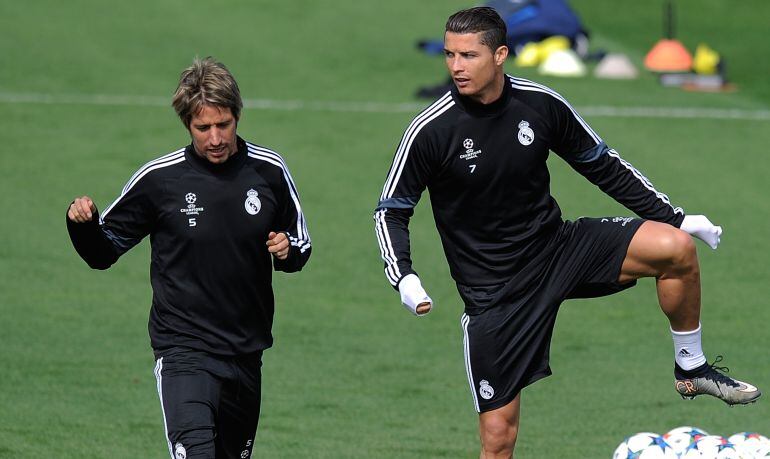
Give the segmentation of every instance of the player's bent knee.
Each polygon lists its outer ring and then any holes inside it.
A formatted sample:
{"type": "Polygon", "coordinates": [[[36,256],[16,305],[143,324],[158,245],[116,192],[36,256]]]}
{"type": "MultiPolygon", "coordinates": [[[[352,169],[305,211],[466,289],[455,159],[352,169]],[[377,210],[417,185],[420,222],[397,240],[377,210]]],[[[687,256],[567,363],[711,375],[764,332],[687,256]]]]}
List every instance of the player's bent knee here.
{"type": "Polygon", "coordinates": [[[481,427],[481,436],[482,446],[485,452],[490,453],[498,454],[509,451],[512,451],[516,441],[518,430],[518,422],[510,422],[501,416],[485,420],[481,427]]]}
{"type": "Polygon", "coordinates": [[[683,231],[677,229],[671,234],[672,243],[671,241],[672,246],[670,254],[673,265],[689,270],[697,267],[697,256],[696,247],[694,242],[690,235],[683,231]]]}
{"type": "Polygon", "coordinates": [[[666,231],[659,233],[655,244],[657,258],[669,266],[684,269],[693,269],[697,264],[696,247],[690,235],[683,231],[676,228],[670,227],[666,231]]]}

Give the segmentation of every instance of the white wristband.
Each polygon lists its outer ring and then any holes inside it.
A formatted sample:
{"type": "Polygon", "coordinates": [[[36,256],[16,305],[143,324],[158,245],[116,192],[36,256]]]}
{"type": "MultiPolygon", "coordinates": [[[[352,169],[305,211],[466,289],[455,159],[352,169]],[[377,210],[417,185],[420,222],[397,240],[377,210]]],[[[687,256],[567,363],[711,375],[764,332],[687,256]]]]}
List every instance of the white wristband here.
{"type": "Polygon", "coordinates": [[[432,301],[423,288],[419,278],[414,274],[409,274],[402,278],[398,285],[402,303],[412,314],[421,316],[427,314],[432,308],[432,307],[425,313],[418,314],[416,310],[419,305],[426,302],[432,305],[432,301]]]}

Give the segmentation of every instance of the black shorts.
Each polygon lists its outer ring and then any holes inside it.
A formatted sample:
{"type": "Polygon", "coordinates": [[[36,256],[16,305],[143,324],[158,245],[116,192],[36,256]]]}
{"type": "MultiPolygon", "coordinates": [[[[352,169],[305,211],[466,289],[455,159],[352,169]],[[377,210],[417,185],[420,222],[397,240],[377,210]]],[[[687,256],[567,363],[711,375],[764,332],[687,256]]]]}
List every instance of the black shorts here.
{"type": "Polygon", "coordinates": [[[566,221],[556,232],[546,250],[530,262],[527,267],[505,284],[481,287],[457,286],[466,306],[461,322],[464,334],[464,348],[466,369],[476,410],[482,412],[498,408],[510,403],[524,387],[551,374],[549,363],[550,342],[559,305],[566,299],[605,296],[633,286],[635,282],[619,285],[618,280],[622,264],[632,237],[644,220],[620,217],[580,218],[574,222],[566,221]]]}
{"type": "Polygon", "coordinates": [[[224,357],[186,348],[173,348],[161,353],[156,362],[155,373],[171,459],[198,459],[243,458],[251,456],[260,410],[261,376],[261,352],[244,356],[224,357]]]}

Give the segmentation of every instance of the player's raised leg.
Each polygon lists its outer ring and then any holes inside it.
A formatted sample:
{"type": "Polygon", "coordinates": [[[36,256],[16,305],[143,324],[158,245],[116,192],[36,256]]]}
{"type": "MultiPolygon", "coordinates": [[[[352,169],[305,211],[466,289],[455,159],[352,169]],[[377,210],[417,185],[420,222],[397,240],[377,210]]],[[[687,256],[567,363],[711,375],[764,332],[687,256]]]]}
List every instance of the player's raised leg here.
{"type": "Polygon", "coordinates": [[[695,245],[690,235],[668,224],[646,221],[633,237],[621,269],[619,281],[625,282],[644,277],[656,277],[659,305],[669,319],[675,350],[675,387],[683,397],[691,398],[697,395],[708,394],[719,398],[729,404],[746,404],[754,401],[762,394],[756,387],[731,378],[718,371],[725,369],[706,362],[701,343],[700,310],[701,305],[700,272],[695,245]]]}
{"type": "Polygon", "coordinates": [[[520,392],[511,402],[504,406],[490,411],[483,412],[479,414],[479,427],[481,443],[481,448],[480,459],[486,459],[511,458],[517,437],[520,414],[520,392]]]}
{"type": "Polygon", "coordinates": [[[620,279],[621,283],[644,277],[656,277],[657,290],[660,307],[670,320],[672,330],[677,331],[694,330],[699,327],[701,298],[699,265],[694,241],[688,234],[670,225],[651,221],[645,221],[634,236],[629,246],[627,254],[621,269],[620,279]]]}

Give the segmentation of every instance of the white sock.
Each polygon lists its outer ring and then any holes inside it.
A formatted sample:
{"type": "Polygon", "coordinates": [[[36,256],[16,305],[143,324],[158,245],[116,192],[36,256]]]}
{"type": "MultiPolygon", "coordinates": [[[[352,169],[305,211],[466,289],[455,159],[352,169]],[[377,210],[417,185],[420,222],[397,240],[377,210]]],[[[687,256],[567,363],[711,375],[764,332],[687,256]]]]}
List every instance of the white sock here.
{"type": "Polygon", "coordinates": [[[672,336],[674,341],[675,359],[676,363],[684,370],[691,370],[700,366],[707,362],[702,349],[701,340],[701,327],[700,322],[698,328],[691,331],[675,331],[671,329],[672,336]]]}

